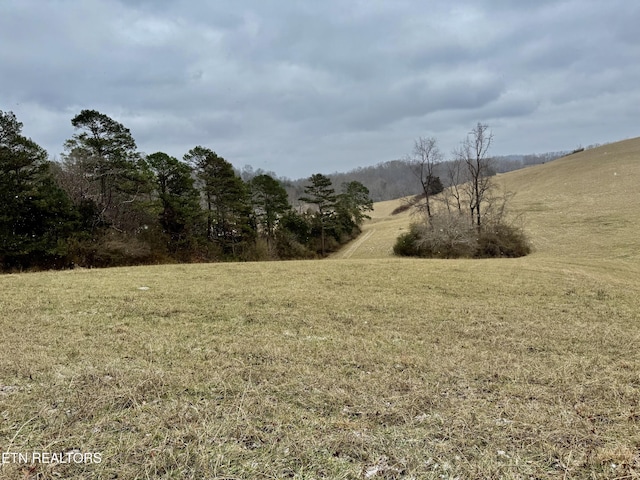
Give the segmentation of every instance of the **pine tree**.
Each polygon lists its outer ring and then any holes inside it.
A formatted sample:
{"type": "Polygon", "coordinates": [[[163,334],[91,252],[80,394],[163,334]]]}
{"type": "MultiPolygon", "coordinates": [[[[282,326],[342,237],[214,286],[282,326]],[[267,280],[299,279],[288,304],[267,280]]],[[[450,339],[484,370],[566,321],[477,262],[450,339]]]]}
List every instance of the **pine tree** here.
{"type": "Polygon", "coordinates": [[[78,132],[65,142],[66,155],[65,160],[68,167],[72,167],[86,180],[89,187],[82,192],[82,201],[94,201],[98,215],[97,224],[110,225],[119,231],[126,230],[133,231],[141,226],[137,222],[139,204],[144,194],[148,193],[151,186],[149,173],[137,150],[136,144],[131,132],[120,123],[95,110],[82,110],[71,122],[78,132]]]}
{"type": "Polygon", "coordinates": [[[342,192],[337,198],[337,209],[339,213],[347,222],[351,228],[355,227],[359,228],[362,224],[364,220],[371,218],[364,212],[373,211],[373,202],[369,196],[369,190],[361,183],[357,181],[351,181],[342,185],[342,192]]]}
{"type": "Polygon", "coordinates": [[[46,151],[31,140],[21,135],[22,125],[12,112],[4,113],[0,110],[0,269],[59,266],[65,263],[66,247],[66,239],[77,226],[78,217],[65,193],[57,186],[52,177],[46,151]]]}
{"type": "Polygon", "coordinates": [[[183,158],[194,167],[206,205],[207,223],[207,238],[220,246],[225,254],[231,253],[235,258],[240,252],[238,246],[254,240],[254,232],[250,223],[250,206],[248,189],[241,178],[237,176],[231,164],[208,148],[198,146],[191,150],[183,158]]]}
{"type": "Polygon", "coordinates": [[[308,180],[312,183],[306,186],[304,190],[306,195],[300,198],[301,201],[315,205],[318,211],[317,216],[320,225],[321,235],[321,249],[322,255],[325,255],[326,249],[326,231],[331,223],[336,204],[337,197],[333,188],[331,180],[326,176],[318,173],[313,175],[308,180]]]}
{"type": "Polygon", "coordinates": [[[262,174],[252,178],[249,183],[253,212],[256,222],[261,229],[269,244],[273,239],[277,222],[280,216],[291,208],[286,191],[279,181],[266,174],[262,174]]]}
{"type": "Polygon", "coordinates": [[[162,152],[158,152],[147,156],[145,160],[154,176],[157,199],[160,205],[159,222],[163,231],[168,237],[168,250],[173,255],[183,251],[187,251],[195,244],[198,221],[202,213],[199,203],[199,193],[194,186],[194,180],[191,175],[193,168],[162,152]]]}

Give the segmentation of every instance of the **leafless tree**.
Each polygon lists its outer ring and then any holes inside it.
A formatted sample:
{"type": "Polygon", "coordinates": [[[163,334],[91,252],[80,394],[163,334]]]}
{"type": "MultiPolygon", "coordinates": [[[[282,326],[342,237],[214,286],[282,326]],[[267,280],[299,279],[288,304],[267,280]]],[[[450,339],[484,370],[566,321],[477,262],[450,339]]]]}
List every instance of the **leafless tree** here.
{"type": "Polygon", "coordinates": [[[492,185],[491,178],[491,158],[487,155],[493,140],[493,136],[487,125],[478,123],[474,129],[469,133],[457,152],[457,159],[463,163],[468,174],[468,182],[463,187],[468,199],[472,223],[481,230],[483,213],[482,206],[488,195],[492,185]]]}
{"type": "Polygon", "coordinates": [[[465,172],[463,168],[463,164],[458,153],[454,151],[454,159],[450,161],[446,162],[446,181],[449,186],[444,192],[443,200],[449,213],[451,213],[452,209],[457,209],[458,214],[462,212],[461,195],[461,187],[465,182],[465,172]]]}
{"type": "MultiPolygon", "coordinates": [[[[530,247],[520,227],[507,219],[507,206],[513,195],[512,191],[497,192],[491,177],[494,172],[492,160],[488,155],[493,136],[486,125],[479,123],[453,153],[454,159],[443,165],[448,187],[439,198],[445,206],[437,209],[437,204],[429,206],[427,194],[426,210],[428,214],[412,225],[410,231],[399,238],[394,250],[397,254],[444,258],[475,257],[479,258],[496,257],[515,257],[529,254],[530,247]]],[[[439,157],[434,156],[435,140],[421,139],[416,143],[414,169],[422,174],[421,179],[434,172],[428,168],[436,165],[428,160],[439,157]]]]}
{"type": "Polygon", "coordinates": [[[432,217],[431,198],[434,194],[438,193],[438,190],[442,190],[442,185],[439,178],[435,174],[435,169],[442,161],[442,154],[438,148],[436,138],[431,138],[420,137],[415,141],[413,155],[410,160],[411,168],[415,176],[419,179],[425,199],[425,204],[424,206],[428,220],[432,217]]]}

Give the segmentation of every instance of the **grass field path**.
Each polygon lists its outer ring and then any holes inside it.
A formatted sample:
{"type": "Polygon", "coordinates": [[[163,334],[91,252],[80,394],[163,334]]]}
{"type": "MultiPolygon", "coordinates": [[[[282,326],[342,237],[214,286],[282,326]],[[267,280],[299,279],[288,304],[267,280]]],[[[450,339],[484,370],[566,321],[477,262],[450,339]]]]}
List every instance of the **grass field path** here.
{"type": "Polygon", "coordinates": [[[400,199],[389,201],[374,203],[374,211],[370,213],[371,218],[364,223],[362,232],[359,237],[347,244],[340,250],[331,254],[328,258],[339,259],[387,259],[393,257],[393,249],[397,236],[407,230],[411,221],[410,212],[404,212],[398,215],[392,215],[392,211],[404,200],[400,199]]]}
{"type": "Polygon", "coordinates": [[[343,252],[341,251],[340,258],[346,259],[351,258],[355,251],[367,241],[375,232],[375,228],[374,228],[359,236],[359,238],[349,244],[347,249],[343,252]]]}

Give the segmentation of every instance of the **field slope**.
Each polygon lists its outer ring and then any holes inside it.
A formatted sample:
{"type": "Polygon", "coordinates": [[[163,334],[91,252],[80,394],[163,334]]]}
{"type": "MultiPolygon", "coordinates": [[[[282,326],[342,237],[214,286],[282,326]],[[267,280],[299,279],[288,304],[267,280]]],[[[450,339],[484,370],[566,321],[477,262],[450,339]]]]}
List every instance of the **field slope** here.
{"type": "MultiPolygon", "coordinates": [[[[637,233],[637,227],[640,223],[640,191],[638,185],[640,174],[640,138],[610,144],[568,156],[546,164],[531,167],[497,176],[499,187],[516,193],[512,205],[512,212],[525,214],[525,228],[535,247],[534,258],[570,259],[579,263],[590,261],[628,260],[640,265],[640,237],[637,233]]],[[[412,216],[407,212],[395,216],[390,213],[402,203],[402,199],[376,203],[372,219],[364,228],[364,233],[374,231],[359,247],[348,254],[348,258],[387,258],[393,256],[392,247],[396,237],[408,227],[412,216]]],[[[345,251],[335,253],[334,258],[344,257],[345,251]]]]}
{"type": "Polygon", "coordinates": [[[393,258],[390,251],[396,236],[409,225],[410,215],[389,216],[397,202],[380,203],[361,237],[329,260],[261,263],[162,266],[10,275],[0,277],[0,451],[11,452],[100,453],[100,463],[25,463],[4,455],[0,478],[215,478],[224,479],[325,478],[364,479],[425,478],[636,478],[640,473],[640,301],[639,214],[640,139],[605,146],[497,178],[507,189],[516,191],[513,210],[526,213],[526,227],[536,250],[531,256],[514,260],[448,261],[393,258]]]}

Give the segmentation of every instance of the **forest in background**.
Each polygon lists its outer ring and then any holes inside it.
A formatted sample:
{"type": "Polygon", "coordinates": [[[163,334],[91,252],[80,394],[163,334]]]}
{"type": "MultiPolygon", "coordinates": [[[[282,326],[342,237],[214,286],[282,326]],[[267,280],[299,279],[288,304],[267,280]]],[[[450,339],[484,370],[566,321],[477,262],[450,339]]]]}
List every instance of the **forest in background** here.
{"type": "MultiPolygon", "coordinates": [[[[375,202],[391,200],[417,194],[422,191],[420,179],[411,172],[412,160],[409,156],[405,158],[383,162],[370,166],[361,167],[345,172],[334,172],[327,175],[337,186],[345,182],[358,181],[367,187],[371,199],[375,202]]],[[[539,154],[496,156],[492,157],[492,173],[504,173],[534,165],[545,163],[570,153],[571,152],[554,152],[539,154]]],[[[288,192],[293,203],[299,197],[307,181],[306,179],[291,180],[286,178],[280,178],[288,192]]],[[[454,160],[446,160],[434,168],[434,174],[442,179],[444,188],[452,186],[446,179],[446,173],[449,163],[454,160]]],[[[243,169],[243,172],[253,172],[252,168],[248,166],[243,169]]]]}

